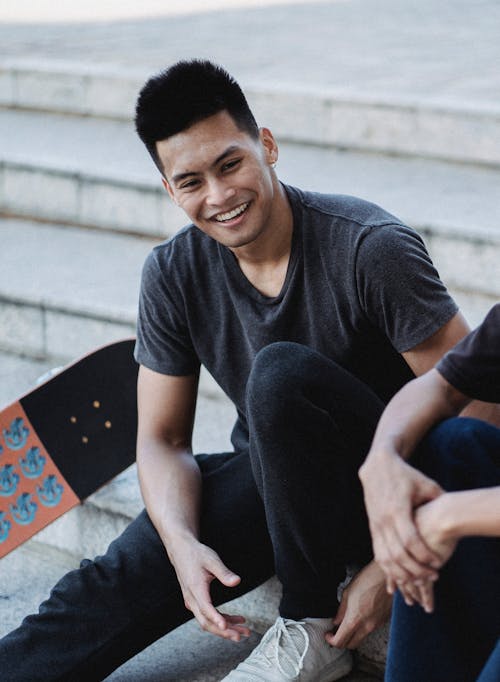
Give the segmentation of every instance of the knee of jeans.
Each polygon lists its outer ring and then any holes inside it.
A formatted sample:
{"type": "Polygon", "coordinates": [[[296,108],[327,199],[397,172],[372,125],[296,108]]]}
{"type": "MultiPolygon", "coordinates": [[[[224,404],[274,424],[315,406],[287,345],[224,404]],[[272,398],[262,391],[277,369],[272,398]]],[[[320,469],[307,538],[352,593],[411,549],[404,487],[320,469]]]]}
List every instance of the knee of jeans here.
{"type": "Polygon", "coordinates": [[[289,342],[275,342],[263,348],[257,353],[250,372],[247,384],[247,400],[250,404],[255,400],[258,404],[267,399],[276,395],[282,397],[302,383],[305,375],[304,362],[308,349],[300,344],[289,342]]]}
{"type": "Polygon", "coordinates": [[[422,471],[436,480],[448,490],[485,485],[495,485],[500,471],[499,451],[500,447],[500,430],[478,419],[455,417],[444,421],[433,429],[422,442],[415,457],[415,464],[422,471]]]}

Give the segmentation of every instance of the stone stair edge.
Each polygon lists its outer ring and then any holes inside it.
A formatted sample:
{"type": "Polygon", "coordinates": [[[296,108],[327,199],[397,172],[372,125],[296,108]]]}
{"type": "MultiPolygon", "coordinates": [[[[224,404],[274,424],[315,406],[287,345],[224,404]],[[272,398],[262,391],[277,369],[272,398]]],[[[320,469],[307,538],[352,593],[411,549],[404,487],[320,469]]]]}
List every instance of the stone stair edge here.
{"type": "MultiPolygon", "coordinates": [[[[482,103],[458,102],[442,98],[426,99],[370,93],[362,94],[331,87],[320,88],[300,83],[289,85],[273,82],[241,81],[258,119],[275,130],[279,139],[296,142],[447,159],[465,163],[477,163],[496,166],[500,165],[500,108],[482,103]]],[[[44,60],[36,63],[25,59],[0,61],[0,106],[62,112],[79,116],[131,119],[137,92],[149,74],[143,71],[126,70],[114,65],[89,65],[79,62],[44,60]]]]}
{"type": "Polygon", "coordinates": [[[119,311],[111,305],[101,306],[84,304],[79,301],[70,304],[61,302],[52,296],[43,295],[26,295],[15,293],[14,294],[3,292],[0,284],[0,305],[5,304],[29,308],[36,308],[48,312],[60,313],[72,316],[77,315],[82,318],[95,320],[102,322],[109,322],[134,326],[136,321],[136,308],[131,305],[129,315],[123,311],[119,311]]]}
{"type": "Polygon", "coordinates": [[[92,309],[83,305],[77,300],[71,305],[63,304],[49,298],[24,296],[18,293],[10,294],[0,291],[0,351],[20,357],[51,361],[56,365],[65,364],[75,357],[85,354],[89,349],[133,336],[135,332],[135,312],[125,317],[111,306],[92,309]]]}
{"type": "Polygon", "coordinates": [[[62,176],[71,180],[80,181],[84,179],[89,182],[98,183],[104,181],[109,185],[118,187],[129,186],[144,192],[153,192],[163,197],[164,192],[159,185],[137,175],[136,177],[117,177],[104,168],[96,169],[91,172],[80,169],[68,160],[63,163],[59,160],[45,160],[42,162],[33,163],[33,156],[23,156],[18,154],[10,159],[8,154],[4,154],[0,161],[0,172],[5,169],[20,170],[43,170],[47,175],[62,176]]]}
{"type": "Polygon", "coordinates": [[[125,234],[138,237],[167,238],[171,233],[166,226],[175,221],[180,225],[185,224],[179,221],[179,209],[171,202],[165,200],[164,192],[158,184],[141,178],[114,177],[103,170],[90,172],[78,169],[66,162],[62,163],[15,158],[11,159],[5,157],[0,160],[0,215],[16,218],[39,218],[44,224],[55,223],[125,234]],[[114,205],[120,206],[120,211],[109,211],[103,195],[114,205]],[[28,194],[23,189],[29,181],[33,190],[28,194]],[[100,201],[95,200],[96,193],[100,201]]]}
{"type": "MultiPolygon", "coordinates": [[[[0,201],[1,195],[2,174],[12,171],[35,173],[43,173],[47,175],[79,183],[88,183],[92,185],[103,185],[111,188],[128,189],[150,195],[161,200],[163,204],[171,205],[171,201],[166,200],[165,192],[154,175],[149,178],[124,174],[119,176],[103,168],[90,171],[82,169],[68,161],[46,159],[34,161],[32,156],[28,158],[20,155],[10,158],[8,154],[3,154],[0,160],[0,201]]],[[[433,223],[417,220],[411,224],[416,224],[421,231],[431,231],[437,227],[439,231],[451,233],[456,232],[465,238],[470,231],[474,232],[478,231],[486,238],[496,238],[500,233],[496,231],[485,229],[478,226],[459,226],[439,220],[433,223]]],[[[182,216],[185,224],[188,220],[183,213],[175,209],[175,218],[182,216]]],[[[401,155],[388,153],[383,155],[387,158],[394,157],[404,159],[401,155]]],[[[291,143],[291,146],[299,148],[305,146],[300,143],[291,143]]],[[[23,216],[14,213],[11,217],[15,218],[23,216]]],[[[0,216],[4,213],[0,203],[0,216]]],[[[434,159],[429,159],[430,163],[440,160],[434,159]]],[[[91,228],[91,225],[82,224],[82,226],[91,228]]],[[[159,236],[169,236],[164,232],[159,236]]],[[[50,222],[50,219],[44,219],[44,222],[50,222]]],[[[409,223],[411,218],[404,219],[409,223]]],[[[141,232],[136,236],[144,236],[141,232]]],[[[70,223],[75,226],[79,223],[70,223]]],[[[153,237],[158,235],[154,232],[153,237]]]]}
{"type": "MultiPolygon", "coordinates": [[[[252,92],[261,92],[268,95],[273,93],[299,95],[306,95],[326,101],[335,100],[348,104],[375,105],[385,108],[397,107],[412,110],[424,109],[438,113],[448,112],[495,116],[500,122],[500,107],[488,102],[475,101],[459,102],[454,99],[444,97],[422,98],[401,93],[396,96],[386,93],[382,94],[371,91],[362,94],[350,90],[329,85],[320,86],[302,82],[284,84],[280,81],[247,79],[241,79],[242,86],[252,92]]],[[[57,76],[57,75],[91,79],[110,79],[123,83],[130,83],[139,89],[148,76],[157,73],[160,69],[134,69],[120,66],[111,62],[100,64],[59,59],[50,59],[32,60],[28,58],[19,57],[0,60],[0,77],[6,78],[32,72],[38,75],[57,76]]],[[[2,95],[1,103],[7,102],[6,95],[9,89],[0,91],[2,95]]],[[[119,112],[119,117],[130,118],[123,112],[119,112]]],[[[14,98],[17,93],[10,91],[14,98]]],[[[11,105],[16,106],[15,98],[11,105]]]]}
{"type": "Polygon", "coordinates": [[[500,247],[500,231],[493,228],[469,222],[461,224],[449,222],[443,220],[437,219],[431,223],[426,220],[419,220],[410,216],[405,218],[405,222],[418,232],[425,239],[431,239],[434,237],[440,237],[457,240],[461,242],[479,245],[488,245],[496,247],[500,247]]]}
{"type": "MultiPolygon", "coordinates": [[[[165,198],[165,193],[155,180],[109,177],[103,172],[92,172],[66,168],[53,162],[12,160],[0,158],[0,216],[15,219],[40,219],[41,224],[69,225],[81,228],[125,234],[130,236],[165,239],[177,231],[170,227],[170,223],[180,226],[186,223],[186,219],[172,203],[165,198]],[[43,183],[60,182],[74,184],[74,192],[63,202],[57,201],[57,211],[53,211],[54,203],[47,209],[36,199],[36,209],[28,201],[26,207],[16,203],[14,193],[2,192],[2,179],[12,172],[24,174],[43,179],[43,183]],[[104,213],[93,203],[94,209],[89,208],[90,204],[88,198],[81,199],[81,195],[90,196],[95,188],[102,192],[119,192],[122,208],[126,192],[130,194],[130,212],[123,211],[123,219],[113,214],[113,219],[101,218],[104,213]],[[137,195],[141,197],[141,218],[137,218],[137,195]],[[133,214],[131,219],[126,217],[133,214]],[[154,229],[153,224],[159,225],[154,229]]],[[[426,237],[438,235],[463,241],[500,246],[500,232],[496,229],[469,222],[462,224],[435,219],[432,223],[411,215],[402,216],[406,223],[426,237]]]]}
{"type": "Polygon", "coordinates": [[[122,340],[131,336],[134,330],[134,326],[114,323],[107,321],[102,322],[73,315],[47,314],[34,308],[24,310],[10,304],[6,305],[0,300],[0,318],[5,329],[0,333],[0,353],[30,360],[50,363],[53,367],[64,365],[77,356],[83,355],[91,349],[104,345],[109,342],[122,340]]]}
{"type": "MultiPolygon", "coordinates": [[[[399,106],[410,109],[424,108],[438,112],[445,110],[456,112],[495,115],[500,118],[500,107],[488,102],[477,101],[459,102],[455,99],[443,97],[423,98],[402,93],[396,96],[386,93],[382,94],[369,91],[362,94],[358,92],[329,85],[316,85],[299,81],[285,84],[280,81],[267,79],[242,79],[243,86],[253,91],[261,91],[267,94],[276,93],[306,94],[324,99],[337,99],[346,103],[377,104],[384,108],[399,106]]],[[[124,67],[111,62],[100,64],[60,59],[48,59],[34,60],[23,57],[0,59],[0,76],[4,77],[9,74],[13,76],[19,74],[32,72],[38,74],[74,76],[81,78],[108,78],[123,82],[129,82],[140,88],[148,76],[160,71],[160,69],[136,68],[124,67]]]]}

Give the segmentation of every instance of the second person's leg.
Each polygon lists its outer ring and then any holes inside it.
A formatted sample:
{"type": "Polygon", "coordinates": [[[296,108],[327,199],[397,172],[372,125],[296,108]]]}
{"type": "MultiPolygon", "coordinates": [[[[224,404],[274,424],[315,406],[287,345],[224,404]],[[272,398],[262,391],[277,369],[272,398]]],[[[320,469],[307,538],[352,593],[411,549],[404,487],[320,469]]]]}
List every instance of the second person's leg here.
{"type": "MultiPolygon", "coordinates": [[[[444,567],[435,586],[435,606],[433,614],[427,614],[417,605],[408,607],[398,593],[394,602],[386,676],[387,682],[441,682],[446,679],[455,682],[474,682],[496,643],[500,630],[500,539],[475,537],[462,540],[449,561],[444,567]]],[[[500,429],[475,419],[455,418],[444,422],[433,430],[423,442],[410,462],[449,491],[466,490],[500,485],[500,429]]]]}

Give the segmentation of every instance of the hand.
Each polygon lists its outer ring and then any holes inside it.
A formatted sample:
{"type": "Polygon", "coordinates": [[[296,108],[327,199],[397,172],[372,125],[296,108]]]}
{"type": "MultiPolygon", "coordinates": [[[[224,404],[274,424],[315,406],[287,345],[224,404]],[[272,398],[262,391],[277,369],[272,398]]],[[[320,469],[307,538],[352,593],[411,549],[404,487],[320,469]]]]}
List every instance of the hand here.
{"type": "Polygon", "coordinates": [[[243,625],[246,619],[237,615],[230,615],[219,612],[212,604],[209,587],[213,580],[218,579],[224,586],[233,587],[240,583],[241,578],[225,566],[215,551],[195,540],[182,543],[178,543],[174,552],[170,556],[176,572],[186,606],[193,614],[203,630],[210,632],[220,637],[234,641],[240,641],[241,637],[250,636],[250,630],[243,625]]]}
{"type": "Polygon", "coordinates": [[[443,495],[432,501],[419,507],[415,512],[415,522],[420,534],[424,539],[428,547],[438,556],[442,565],[447,562],[455,550],[458,539],[457,537],[451,537],[446,533],[443,521],[447,504],[451,499],[452,494],[448,493],[444,493],[443,495]]]}
{"type": "Polygon", "coordinates": [[[360,470],[359,475],[363,485],[366,508],[368,515],[375,559],[385,573],[388,592],[392,594],[397,584],[419,581],[437,580],[437,570],[442,564],[441,556],[428,546],[420,534],[413,517],[414,508],[434,499],[444,492],[437,483],[406,463],[395,451],[382,457],[370,456],[360,470]]]}
{"type": "Polygon", "coordinates": [[[388,620],[390,613],[392,601],[392,597],[387,594],[385,587],[385,576],[380,567],[373,561],[357,574],[343,592],[341,603],[333,622],[338,628],[335,633],[326,633],[325,638],[330,645],[341,648],[356,648],[367,635],[388,620]]]}
{"type": "MultiPolygon", "coordinates": [[[[449,559],[455,549],[458,539],[447,535],[442,522],[443,515],[450,493],[445,493],[436,499],[418,508],[415,512],[415,521],[418,531],[428,547],[438,555],[442,565],[449,559]]],[[[399,586],[401,593],[407,604],[420,603],[426,612],[432,613],[434,605],[433,581],[425,581],[420,583],[404,583],[399,586]]]]}
{"type": "Polygon", "coordinates": [[[434,606],[434,580],[422,581],[420,580],[414,583],[410,582],[406,583],[400,583],[398,586],[401,595],[408,606],[412,606],[419,603],[427,613],[432,613],[434,606]]]}

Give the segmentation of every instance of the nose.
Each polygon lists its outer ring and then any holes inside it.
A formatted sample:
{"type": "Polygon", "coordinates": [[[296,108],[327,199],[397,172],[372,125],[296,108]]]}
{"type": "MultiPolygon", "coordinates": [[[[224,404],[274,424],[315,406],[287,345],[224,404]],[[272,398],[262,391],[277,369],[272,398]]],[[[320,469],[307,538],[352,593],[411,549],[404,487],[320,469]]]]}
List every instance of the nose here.
{"type": "Polygon", "coordinates": [[[223,180],[219,178],[216,178],[208,180],[207,185],[206,202],[210,207],[221,208],[225,207],[227,201],[233,197],[236,192],[234,188],[229,185],[223,180]]]}

